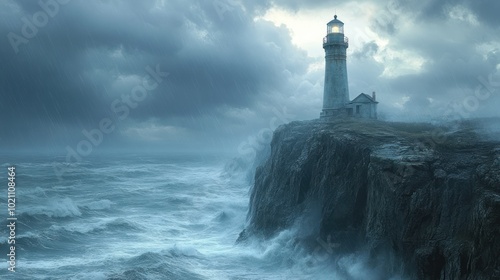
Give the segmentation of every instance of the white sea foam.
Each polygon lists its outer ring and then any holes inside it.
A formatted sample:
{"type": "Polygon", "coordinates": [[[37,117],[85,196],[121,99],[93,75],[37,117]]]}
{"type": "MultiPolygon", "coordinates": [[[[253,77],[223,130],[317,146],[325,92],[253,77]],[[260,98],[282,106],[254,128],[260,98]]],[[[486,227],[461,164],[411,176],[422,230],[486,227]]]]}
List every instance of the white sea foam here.
{"type": "Polygon", "coordinates": [[[105,200],[92,201],[87,203],[82,204],[82,206],[91,210],[102,210],[111,208],[111,207],[114,203],[107,199],[103,199],[105,200]]]}
{"type": "MultiPolygon", "coordinates": [[[[50,245],[56,248],[25,248],[19,262],[25,273],[47,278],[62,279],[105,279],[111,275],[123,276],[130,272],[139,273],[160,279],[163,272],[160,268],[164,266],[173,271],[188,271],[194,273],[192,279],[336,279],[342,279],[327,261],[321,261],[296,244],[294,237],[301,234],[297,228],[286,229],[270,240],[252,240],[247,244],[234,244],[246,221],[249,184],[240,176],[220,176],[223,166],[219,164],[210,165],[198,162],[183,162],[179,165],[159,158],[150,158],[139,163],[130,159],[122,162],[116,159],[100,163],[93,169],[90,161],[85,164],[85,169],[67,177],[59,188],[53,188],[54,182],[44,181],[28,192],[18,212],[30,215],[43,216],[35,225],[30,223],[18,233],[21,237],[42,238],[42,243],[46,242],[45,238],[51,238],[50,245]],[[35,254],[29,250],[37,250],[35,254]]],[[[353,277],[361,277],[355,273],[363,270],[362,262],[356,265],[356,259],[346,259],[344,263],[353,277]]],[[[4,272],[0,271],[0,278],[4,278],[4,272]]],[[[38,168],[34,164],[30,168],[38,168]]]]}
{"type": "Polygon", "coordinates": [[[45,215],[49,217],[57,217],[61,218],[66,217],[78,217],[82,215],[82,214],[77,204],[70,198],[54,199],[44,200],[41,197],[41,205],[26,207],[26,210],[22,210],[17,213],[25,213],[31,215],[45,215]]]}

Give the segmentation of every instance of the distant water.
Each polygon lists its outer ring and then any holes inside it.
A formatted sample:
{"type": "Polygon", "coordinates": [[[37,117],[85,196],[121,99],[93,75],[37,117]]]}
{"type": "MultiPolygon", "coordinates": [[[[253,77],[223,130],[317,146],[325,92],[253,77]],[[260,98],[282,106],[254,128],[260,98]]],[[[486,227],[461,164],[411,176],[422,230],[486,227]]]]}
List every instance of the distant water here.
{"type": "MultiPolygon", "coordinates": [[[[169,156],[149,156],[95,157],[79,164],[73,168],[59,181],[54,173],[52,162],[62,158],[40,157],[10,158],[16,166],[17,176],[17,214],[18,219],[17,238],[17,273],[7,272],[7,226],[0,226],[0,259],[5,260],[0,268],[0,279],[235,279],[336,279],[335,274],[324,259],[311,256],[295,246],[292,238],[293,230],[286,230],[274,239],[267,241],[254,241],[247,244],[234,244],[245,224],[250,184],[236,174],[228,174],[224,167],[228,160],[217,157],[169,156]]],[[[0,224],[6,224],[6,171],[7,163],[1,160],[2,168],[0,177],[5,188],[0,191],[0,224]]]]}

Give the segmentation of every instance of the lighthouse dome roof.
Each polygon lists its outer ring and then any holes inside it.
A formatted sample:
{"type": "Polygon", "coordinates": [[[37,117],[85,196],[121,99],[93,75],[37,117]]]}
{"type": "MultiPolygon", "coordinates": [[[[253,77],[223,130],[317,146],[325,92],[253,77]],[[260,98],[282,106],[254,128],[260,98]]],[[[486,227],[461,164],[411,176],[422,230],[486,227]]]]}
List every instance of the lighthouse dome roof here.
{"type": "Polygon", "coordinates": [[[335,15],[333,20],[332,20],[327,24],[329,25],[336,24],[334,23],[339,24],[343,25],[344,23],[341,21],[337,19],[337,15],[335,15]]]}

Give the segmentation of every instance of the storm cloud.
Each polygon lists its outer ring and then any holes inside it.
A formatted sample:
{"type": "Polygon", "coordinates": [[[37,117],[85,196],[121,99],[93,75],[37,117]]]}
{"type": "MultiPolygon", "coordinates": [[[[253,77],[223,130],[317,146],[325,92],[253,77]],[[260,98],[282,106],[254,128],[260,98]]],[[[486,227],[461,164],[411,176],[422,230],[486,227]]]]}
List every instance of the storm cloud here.
{"type": "MultiPolygon", "coordinates": [[[[222,108],[249,108],[266,89],[280,89],[286,82],[285,69],[293,73],[303,73],[307,66],[307,59],[304,52],[291,45],[288,30],[277,28],[269,22],[254,22],[252,15],[244,12],[244,7],[229,3],[230,12],[222,9],[217,3],[208,1],[106,1],[71,1],[65,5],[54,1],[40,1],[58,6],[58,10],[45,26],[37,28],[36,35],[27,42],[13,46],[11,40],[1,40],[2,65],[0,79],[2,99],[1,116],[4,121],[2,131],[12,131],[1,139],[13,142],[23,141],[23,135],[34,129],[40,139],[46,134],[48,138],[61,131],[92,126],[101,118],[109,113],[113,100],[129,93],[141,77],[147,74],[145,68],[159,66],[162,70],[170,73],[170,77],[130,114],[130,121],[160,120],[161,124],[170,118],[198,118],[222,108]]],[[[33,15],[44,10],[36,1],[2,2],[1,34],[14,33],[22,37],[24,25],[38,20],[33,15]]]]}
{"type": "MultiPolygon", "coordinates": [[[[366,23],[367,35],[353,32],[357,22],[346,22],[346,35],[355,40],[349,50],[348,66],[351,95],[377,90],[382,115],[388,119],[439,118],[445,111],[460,105],[462,111],[473,105],[478,108],[457,114],[467,116],[495,114],[498,105],[500,57],[499,18],[494,14],[499,4],[495,1],[390,1],[337,1],[333,7],[330,1],[238,1],[234,0],[156,1],[69,1],[44,0],[39,1],[1,1],[0,6],[0,62],[0,108],[1,128],[0,143],[3,150],[26,147],[36,148],[50,146],[62,151],[83,137],[81,131],[96,128],[104,117],[115,121],[116,131],[106,139],[105,143],[152,143],[187,148],[209,142],[214,146],[235,146],[249,135],[267,127],[278,111],[295,119],[317,118],[321,109],[323,74],[323,56],[313,56],[293,42],[293,30],[265,18],[266,12],[273,8],[299,14],[305,11],[356,12],[366,23]],[[132,109],[123,121],[113,110],[113,102],[123,100],[148,74],[147,67],[170,73],[163,81],[132,109]],[[470,103],[479,86],[482,94],[478,105],[470,103]]],[[[321,37],[317,46],[321,50],[321,37]]]]}

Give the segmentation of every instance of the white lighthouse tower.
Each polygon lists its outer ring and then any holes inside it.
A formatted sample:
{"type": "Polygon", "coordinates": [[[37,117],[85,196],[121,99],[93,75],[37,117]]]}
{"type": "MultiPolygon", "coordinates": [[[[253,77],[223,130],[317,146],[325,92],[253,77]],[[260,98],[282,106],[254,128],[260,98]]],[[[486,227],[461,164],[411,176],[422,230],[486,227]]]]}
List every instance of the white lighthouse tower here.
{"type": "Polygon", "coordinates": [[[347,109],[346,107],[350,101],[349,95],[347,71],[346,66],[346,50],[348,47],[348,38],[344,34],[344,23],[337,19],[337,15],[335,15],[333,20],[327,24],[327,35],[323,40],[323,47],[325,50],[325,78],[324,85],[323,108],[319,118],[330,118],[341,115],[347,115],[347,109]]]}

